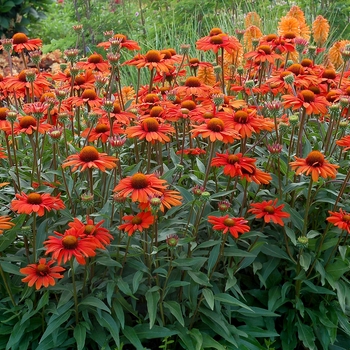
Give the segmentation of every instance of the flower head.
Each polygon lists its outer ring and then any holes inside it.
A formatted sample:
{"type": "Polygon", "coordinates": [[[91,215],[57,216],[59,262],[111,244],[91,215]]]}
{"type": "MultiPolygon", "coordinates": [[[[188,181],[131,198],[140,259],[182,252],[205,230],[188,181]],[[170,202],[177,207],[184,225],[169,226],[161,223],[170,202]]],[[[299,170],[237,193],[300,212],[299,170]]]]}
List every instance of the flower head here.
{"type": "Polygon", "coordinates": [[[214,230],[222,231],[223,235],[229,232],[234,238],[238,238],[239,234],[242,234],[250,231],[250,228],[247,224],[247,220],[246,220],[242,217],[237,218],[231,217],[230,215],[226,215],[221,217],[212,216],[208,216],[208,222],[212,224],[214,230]]]}
{"type": "Polygon", "coordinates": [[[12,218],[8,216],[0,216],[0,234],[2,234],[4,230],[12,228],[15,224],[11,222],[10,222],[12,218]]]}
{"type": "Polygon", "coordinates": [[[154,220],[154,216],[149,211],[147,212],[141,212],[136,215],[129,215],[123,216],[122,220],[127,222],[123,224],[118,226],[119,229],[127,232],[129,237],[130,236],[137,231],[138,231],[142,232],[143,230],[148,228],[153,224],[154,220]]]}
{"type": "Polygon", "coordinates": [[[29,51],[37,50],[38,48],[42,46],[42,40],[40,39],[29,39],[26,34],[22,33],[15,33],[12,38],[13,46],[13,50],[18,53],[23,51],[25,49],[29,51]]]}
{"type": "Polygon", "coordinates": [[[350,214],[340,209],[339,212],[335,212],[329,211],[330,216],[327,219],[327,221],[331,223],[335,226],[342,230],[346,230],[349,234],[350,232],[350,214]]]}
{"type": "Polygon", "coordinates": [[[36,290],[39,290],[42,286],[46,287],[55,285],[55,279],[59,279],[65,277],[59,273],[63,272],[65,269],[59,266],[51,267],[55,263],[54,259],[47,262],[45,258],[41,258],[38,263],[30,264],[26,267],[20,269],[21,274],[28,275],[22,279],[22,282],[28,282],[28,286],[31,287],[35,284],[36,290]]]}

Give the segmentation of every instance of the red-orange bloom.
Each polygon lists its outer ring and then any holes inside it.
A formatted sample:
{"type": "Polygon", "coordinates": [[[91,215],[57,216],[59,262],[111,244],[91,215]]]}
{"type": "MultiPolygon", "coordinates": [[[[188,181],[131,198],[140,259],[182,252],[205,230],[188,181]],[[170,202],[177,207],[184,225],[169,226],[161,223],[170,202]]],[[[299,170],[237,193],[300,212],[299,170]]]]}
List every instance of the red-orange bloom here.
{"type": "Polygon", "coordinates": [[[64,209],[65,207],[64,202],[60,199],[60,195],[54,196],[49,195],[51,194],[46,193],[42,194],[34,192],[27,195],[23,192],[20,194],[16,194],[16,199],[11,200],[11,209],[16,212],[20,214],[30,214],[35,213],[39,216],[44,216],[45,210],[47,211],[64,209]]]}
{"type": "Polygon", "coordinates": [[[346,230],[349,234],[350,232],[350,214],[340,209],[339,212],[335,212],[329,211],[330,216],[327,219],[327,221],[331,223],[335,226],[341,229],[342,230],[346,230]]]}
{"type": "Polygon", "coordinates": [[[188,77],[185,82],[185,84],[174,89],[174,92],[179,95],[184,97],[188,97],[192,98],[192,96],[200,97],[202,98],[206,98],[209,96],[212,89],[211,87],[201,83],[201,82],[198,77],[188,77]]]}
{"type": "Polygon", "coordinates": [[[264,172],[259,169],[255,167],[254,168],[251,172],[244,169],[242,169],[242,174],[240,177],[240,178],[245,179],[249,182],[254,182],[258,184],[259,185],[264,184],[268,184],[272,179],[271,175],[268,173],[264,172]]]}
{"type": "Polygon", "coordinates": [[[123,64],[130,65],[134,65],[139,69],[145,67],[146,67],[150,70],[154,69],[158,72],[163,72],[168,73],[170,69],[171,71],[172,65],[172,64],[164,59],[165,56],[166,55],[157,50],[150,50],[144,55],[137,55],[134,60],[127,61],[123,64]]]}
{"type": "Polygon", "coordinates": [[[345,151],[349,150],[350,148],[350,135],[347,135],[345,136],[340,139],[336,141],[336,143],[338,146],[345,147],[344,150],[345,151]]]}
{"type": "Polygon", "coordinates": [[[119,229],[127,232],[129,237],[130,236],[136,231],[138,231],[142,232],[144,228],[145,229],[149,228],[154,222],[154,216],[149,211],[147,212],[141,212],[134,216],[135,215],[127,215],[122,217],[122,219],[127,222],[117,227],[119,228],[119,229]]]}
{"type": "MultiPolygon", "coordinates": [[[[106,143],[108,138],[111,136],[109,123],[105,123],[101,121],[99,121],[95,128],[86,128],[81,134],[81,136],[86,138],[87,136],[89,142],[93,142],[99,139],[100,139],[102,143],[106,143]]],[[[113,135],[116,135],[124,133],[124,129],[123,131],[118,124],[119,123],[113,123],[113,127],[112,132],[113,135]]]]}
{"type": "Polygon", "coordinates": [[[45,258],[41,258],[38,263],[32,264],[20,269],[21,274],[28,275],[22,279],[22,282],[28,282],[28,286],[31,287],[35,284],[36,290],[39,290],[42,286],[47,287],[50,285],[53,286],[55,285],[55,279],[59,279],[65,277],[59,273],[63,272],[65,269],[59,266],[51,267],[55,263],[54,259],[47,262],[45,258]]]}
{"type": "Polygon", "coordinates": [[[213,225],[213,229],[218,231],[222,231],[223,235],[229,232],[234,238],[238,238],[239,234],[242,234],[250,231],[250,226],[246,225],[248,221],[246,220],[242,217],[237,218],[231,217],[227,214],[226,216],[220,217],[212,216],[208,216],[208,222],[212,224],[213,225]]]}
{"type": "Polygon", "coordinates": [[[99,153],[95,147],[91,146],[85,146],[79,153],[69,156],[62,165],[63,169],[68,166],[73,166],[72,172],[76,171],[80,166],[82,171],[92,168],[96,168],[104,172],[107,169],[111,169],[116,167],[117,158],[113,156],[109,156],[105,153],[99,153]]]}
{"type": "Polygon", "coordinates": [[[108,72],[109,70],[109,63],[103,59],[102,55],[99,54],[95,52],[95,53],[89,56],[87,62],[78,62],[77,65],[79,68],[86,69],[97,70],[103,72],[108,72]]]}
{"type": "Polygon", "coordinates": [[[170,138],[166,134],[175,132],[175,129],[171,126],[164,123],[159,122],[156,118],[148,117],[141,120],[139,124],[134,126],[128,127],[126,128],[125,132],[128,138],[132,138],[135,137],[141,140],[145,138],[147,142],[153,142],[158,141],[162,143],[169,142],[170,138]]]}
{"type": "Polygon", "coordinates": [[[12,228],[15,224],[11,222],[10,222],[12,218],[8,216],[0,216],[0,234],[2,234],[4,230],[12,228]]]}
{"type": "Polygon", "coordinates": [[[240,139],[240,135],[233,128],[226,125],[222,119],[218,118],[212,118],[204,124],[198,126],[194,125],[192,130],[191,130],[193,138],[199,136],[197,135],[202,135],[203,139],[209,137],[211,142],[213,142],[217,140],[221,141],[225,143],[232,143],[234,139],[240,139]]]}
{"type": "Polygon", "coordinates": [[[110,234],[108,229],[102,227],[104,220],[94,224],[94,220],[89,218],[87,215],[86,220],[86,224],[85,224],[75,217],[73,222],[68,223],[68,226],[77,230],[78,231],[82,230],[84,234],[88,237],[92,238],[96,245],[96,248],[100,248],[104,249],[104,247],[110,244],[111,240],[113,240],[113,236],[110,234]]]}
{"type": "Polygon", "coordinates": [[[291,95],[284,95],[282,96],[284,108],[292,108],[292,110],[298,110],[303,107],[308,115],[312,114],[327,114],[328,110],[327,107],[331,105],[324,96],[315,95],[311,90],[302,90],[297,96],[291,95]]]}
{"type": "MultiPolygon", "coordinates": [[[[22,116],[24,117],[19,117],[19,122],[15,122],[13,127],[13,131],[15,135],[23,133],[25,133],[29,135],[33,134],[37,129],[39,133],[43,134],[52,128],[52,125],[45,123],[43,123],[39,121],[32,116],[22,116]]],[[[11,128],[10,126],[4,129],[8,135],[11,131],[11,128]]]]}
{"type": "Polygon", "coordinates": [[[265,223],[273,222],[282,226],[284,226],[284,222],[283,222],[282,218],[289,218],[290,214],[282,211],[283,207],[284,209],[284,204],[277,206],[277,199],[274,200],[264,201],[260,203],[252,203],[251,206],[252,208],[247,211],[253,213],[257,219],[264,218],[265,223]]]}
{"type": "Polygon", "coordinates": [[[180,194],[177,190],[173,190],[165,189],[166,190],[162,190],[162,194],[161,196],[157,195],[150,197],[147,203],[140,203],[138,207],[142,210],[151,210],[155,207],[152,207],[152,201],[154,201],[154,199],[157,199],[157,207],[159,203],[159,210],[163,212],[165,211],[165,208],[169,209],[174,206],[178,206],[182,204],[181,199],[182,201],[182,197],[180,194]]]}
{"type": "MultiPolygon", "coordinates": [[[[119,43],[120,48],[125,48],[129,50],[140,50],[140,48],[136,41],[131,40],[127,39],[127,36],[122,34],[115,34],[111,40],[113,41],[114,40],[118,41],[119,43]]],[[[106,49],[106,50],[110,48],[111,44],[111,41],[107,41],[109,42],[102,42],[97,45],[98,47],[102,47],[106,49]]]]}
{"type": "Polygon", "coordinates": [[[222,32],[220,33],[216,32],[211,35],[200,38],[196,43],[196,49],[206,51],[212,50],[216,54],[220,48],[222,48],[229,53],[237,52],[241,49],[241,45],[239,41],[236,37],[228,35],[222,32]]]}
{"type": "Polygon", "coordinates": [[[224,174],[229,176],[234,177],[243,175],[242,169],[249,173],[254,173],[256,159],[251,158],[242,156],[242,153],[231,154],[227,151],[225,154],[216,153],[216,157],[212,158],[211,166],[219,167],[224,166],[223,170],[224,174]]]}
{"type": "Polygon", "coordinates": [[[81,95],[82,96],[72,97],[68,99],[67,100],[68,103],[72,103],[73,106],[81,106],[85,104],[86,106],[86,104],[91,108],[96,108],[101,106],[102,104],[102,99],[98,97],[98,96],[94,89],[85,89],[81,95]]]}
{"type": "Polygon", "coordinates": [[[260,45],[256,50],[245,54],[245,58],[249,60],[252,60],[257,63],[264,62],[268,62],[272,64],[273,64],[276,59],[282,59],[282,56],[281,56],[274,52],[270,46],[268,45],[260,45]]]}
{"type": "Polygon", "coordinates": [[[299,175],[303,173],[307,175],[311,175],[313,181],[318,181],[319,176],[326,178],[336,178],[337,169],[340,167],[338,165],[334,165],[330,163],[326,160],[321,152],[317,151],[311,151],[305,159],[301,158],[295,156],[296,161],[290,163],[292,170],[296,170],[296,175],[299,175]]]}
{"type": "Polygon", "coordinates": [[[130,195],[133,202],[137,202],[144,203],[154,196],[162,196],[162,191],[166,189],[166,180],[161,179],[157,178],[154,174],[147,174],[137,173],[127,177],[120,180],[119,184],[114,188],[113,192],[116,192],[118,196],[126,198],[130,195]]]}
{"type": "Polygon", "coordinates": [[[13,41],[13,50],[18,53],[23,51],[25,49],[29,51],[31,51],[39,49],[42,45],[42,40],[37,38],[38,39],[30,39],[23,33],[17,33],[12,36],[13,41]]]}

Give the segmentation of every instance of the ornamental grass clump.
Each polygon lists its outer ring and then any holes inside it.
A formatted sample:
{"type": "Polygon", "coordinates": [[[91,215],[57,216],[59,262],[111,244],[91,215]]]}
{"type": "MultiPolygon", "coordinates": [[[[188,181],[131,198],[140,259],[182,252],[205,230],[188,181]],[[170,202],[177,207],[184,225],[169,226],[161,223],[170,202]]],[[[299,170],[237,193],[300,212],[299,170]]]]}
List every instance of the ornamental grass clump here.
{"type": "MultiPolygon", "coordinates": [[[[65,51],[66,61],[56,73],[33,69],[10,73],[0,79],[0,200],[0,348],[5,349],[142,349],[347,349],[350,342],[349,297],[350,289],[348,236],[350,232],[349,184],[350,179],[349,156],[350,77],[347,42],[329,42],[329,22],[321,16],[309,24],[300,8],[294,6],[281,19],[274,33],[264,33],[261,18],[252,11],[246,18],[246,27],[229,34],[217,26],[203,37],[179,47],[142,50],[138,43],[121,34],[107,33],[110,39],[98,44],[99,53],[93,52],[85,59],[77,48],[65,51]],[[124,69],[134,69],[139,78],[135,87],[124,83],[124,69]],[[198,56],[191,57],[189,47],[196,47],[198,56]]],[[[37,54],[25,55],[40,48],[42,41],[18,32],[11,40],[1,40],[10,60],[22,53],[28,67],[37,66],[37,54]]],[[[80,35],[82,28],[76,27],[76,35],[80,35]]]]}

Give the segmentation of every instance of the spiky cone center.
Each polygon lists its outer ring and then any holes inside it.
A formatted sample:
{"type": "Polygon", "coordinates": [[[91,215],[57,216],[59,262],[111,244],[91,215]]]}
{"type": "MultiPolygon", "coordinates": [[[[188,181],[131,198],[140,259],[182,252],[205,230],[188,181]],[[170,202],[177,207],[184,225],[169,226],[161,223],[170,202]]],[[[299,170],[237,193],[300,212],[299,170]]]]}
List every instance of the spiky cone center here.
{"type": "Polygon", "coordinates": [[[293,73],[298,76],[299,75],[304,73],[304,69],[302,65],[297,63],[294,64],[293,63],[290,67],[289,66],[287,70],[293,73]]]}
{"type": "Polygon", "coordinates": [[[13,38],[13,44],[22,44],[28,42],[28,37],[23,33],[16,33],[15,35],[14,33],[12,40],[13,38]]]}
{"type": "Polygon", "coordinates": [[[154,132],[158,131],[159,127],[159,123],[158,122],[155,118],[151,117],[147,118],[145,118],[142,122],[142,126],[145,131],[150,132],[154,132]]]}
{"type": "Polygon", "coordinates": [[[292,32],[288,32],[284,34],[284,38],[287,39],[294,39],[296,38],[296,34],[292,32]]]}
{"type": "Polygon", "coordinates": [[[285,40],[284,40],[281,38],[277,38],[274,40],[274,44],[277,45],[285,45],[285,40]]]}
{"type": "Polygon", "coordinates": [[[334,69],[325,69],[325,70],[322,75],[323,78],[330,79],[335,79],[336,77],[336,73],[334,69]]]}
{"type": "Polygon", "coordinates": [[[85,89],[81,96],[82,99],[94,100],[98,97],[97,96],[96,92],[92,89],[85,89]]]}
{"type": "Polygon", "coordinates": [[[323,165],[325,160],[324,161],[324,156],[321,152],[317,151],[313,151],[309,153],[305,160],[308,165],[314,167],[319,167],[323,165]]]}
{"type": "Polygon", "coordinates": [[[45,264],[38,264],[36,268],[37,271],[40,276],[48,274],[49,270],[49,267],[45,264]]]}
{"type": "Polygon", "coordinates": [[[43,93],[40,98],[40,102],[43,102],[41,103],[45,102],[50,99],[55,99],[56,97],[54,93],[52,92],[45,92],[47,93],[43,93]]]}
{"type": "Polygon", "coordinates": [[[235,221],[231,218],[226,218],[223,222],[225,226],[229,227],[233,227],[235,225],[235,221]]]}
{"type": "Polygon", "coordinates": [[[330,102],[334,102],[335,100],[338,96],[338,95],[337,91],[333,90],[330,90],[326,96],[326,100],[330,102]]]}
{"type": "Polygon", "coordinates": [[[81,85],[85,83],[85,77],[83,75],[80,75],[76,76],[74,81],[76,85],[81,85]]]}
{"type": "Polygon", "coordinates": [[[265,38],[267,42],[270,42],[279,38],[278,37],[276,34],[268,34],[265,38]]]}
{"type": "Polygon", "coordinates": [[[344,214],[342,219],[344,220],[342,221],[349,222],[350,222],[350,215],[348,214],[345,215],[344,214]]]}
{"type": "Polygon", "coordinates": [[[79,156],[80,160],[84,162],[89,162],[94,161],[99,159],[99,153],[94,146],[86,146],[80,151],[79,156]]]}
{"type": "Polygon", "coordinates": [[[161,55],[159,51],[155,50],[150,50],[146,53],[145,57],[148,62],[160,62],[161,58],[161,55]]]}
{"type": "Polygon", "coordinates": [[[29,128],[31,126],[36,126],[37,124],[37,123],[34,117],[30,116],[26,116],[22,117],[19,123],[20,127],[23,128],[29,128]]]}
{"type": "Polygon", "coordinates": [[[264,207],[264,211],[268,213],[269,214],[274,214],[275,210],[273,206],[268,205],[264,207]]]}
{"type": "Polygon", "coordinates": [[[0,107],[0,120],[6,120],[7,116],[7,111],[8,113],[9,109],[5,107],[0,107]]]}
{"type": "Polygon", "coordinates": [[[300,64],[304,67],[311,67],[313,65],[313,61],[310,59],[306,58],[302,60],[300,64]]]}
{"type": "Polygon", "coordinates": [[[345,93],[346,95],[350,95],[350,86],[345,89],[345,93]]]}
{"type": "Polygon", "coordinates": [[[209,36],[215,36],[219,34],[222,34],[223,33],[221,29],[216,27],[214,28],[212,28],[209,34],[209,36]]]}
{"type": "Polygon", "coordinates": [[[308,90],[312,91],[314,94],[319,95],[321,92],[320,88],[317,86],[309,86],[308,90]]]}
{"type": "Polygon", "coordinates": [[[215,116],[214,115],[212,112],[208,111],[203,113],[203,118],[207,119],[211,119],[215,116]]]}
{"type": "Polygon", "coordinates": [[[142,219],[140,217],[136,216],[131,220],[131,223],[134,225],[140,225],[142,223],[142,219]]]}
{"type": "Polygon", "coordinates": [[[117,40],[121,43],[124,43],[127,39],[127,37],[125,35],[121,34],[116,34],[112,37],[117,40]]]}
{"type": "Polygon", "coordinates": [[[307,102],[314,102],[315,100],[315,96],[314,92],[313,92],[310,90],[302,90],[300,93],[301,97],[302,96],[304,101],[307,102]]]}
{"type": "Polygon", "coordinates": [[[154,106],[150,111],[150,117],[157,118],[155,117],[159,117],[164,110],[162,107],[158,106],[154,106]]]}
{"type": "Polygon", "coordinates": [[[101,123],[99,124],[97,124],[95,128],[95,131],[98,133],[104,133],[110,130],[109,126],[107,124],[101,123]]]}
{"type": "Polygon", "coordinates": [[[200,87],[201,85],[201,84],[200,80],[196,77],[191,77],[187,78],[187,79],[185,83],[185,86],[190,87],[200,87]]]}
{"type": "Polygon", "coordinates": [[[210,41],[211,44],[221,44],[223,43],[223,39],[225,35],[223,34],[217,34],[219,35],[211,36],[210,41]]]}
{"type": "Polygon", "coordinates": [[[154,103],[160,100],[159,99],[159,98],[157,94],[147,94],[145,97],[145,103],[154,103]]]}
{"type": "Polygon", "coordinates": [[[184,108],[190,111],[195,109],[196,107],[196,103],[194,101],[190,100],[186,100],[181,102],[181,108],[184,108]]]}
{"type": "Polygon", "coordinates": [[[84,233],[88,235],[89,235],[94,232],[95,228],[95,225],[85,225],[84,233]]]}
{"type": "Polygon", "coordinates": [[[95,54],[90,55],[88,59],[88,62],[91,63],[101,63],[103,60],[101,56],[101,55],[95,53],[95,54]]]}
{"type": "Polygon", "coordinates": [[[63,236],[62,243],[63,247],[66,249],[70,250],[75,249],[78,245],[78,238],[72,235],[68,235],[64,237],[63,236]]]}
{"type": "Polygon", "coordinates": [[[257,49],[258,53],[259,51],[263,51],[266,54],[271,54],[272,50],[271,52],[271,47],[267,45],[260,45],[257,49]]]}
{"type": "Polygon", "coordinates": [[[134,189],[142,189],[147,187],[148,185],[147,177],[143,174],[141,173],[137,173],[133,175],[132,174],[131,180],[131,184],[134,189]]]}
{"type": "Polygon", "coordinates": [[[247,112],[243,111],[237,111],[234,116],[234,121],[239,123],[243,123],[243,124],[247,122],[249,117],[247,112]]]}
{"type": "Polygon", "coordinates": [[[208,129],[214,132],[220,132],[224,130],[224,123],[221,119],[217,118],[213,118],[209,120],[207,124],[208,129]]]}
{"type": "Polygon", "coordinates": [[[26,70],[22,70],[18,75],[18,77],[17,77],[19,81],[23,82],[27,82],[26,77],[26,70]]]}
{"type": "Polygon", "coordinates": [[[231,154],[233,155],[229,155],[227,159],[227,162],[232,165],[238,162],[239,161],[239,157],[237,155],[231,154]]]}
{"type": "Polygon", "coordinates": [[[27,197],[27,203],[35,205],[40,205],[42,202],[42,198],[40,194],[38,193],[30,193],[27,197]]]}
{"type": "Polygon", "coordinates": [[[282,79],[287,76],[292,75],[293,77],[293,73],[289,71],[284,71],[280,73],[280,78],[282,79]]]}
{"type": "Polygon", "coordinates": [[[189,61],[190,65],[199,64],[200,62],[198,58],[191,58],[189,61]]]}
{"type": "Polygon", "coordinates": [[[164,59],[170,59],[172,56],[171,52],[168,50],[161,50],[160,53],[164,55],[164,59]]]}

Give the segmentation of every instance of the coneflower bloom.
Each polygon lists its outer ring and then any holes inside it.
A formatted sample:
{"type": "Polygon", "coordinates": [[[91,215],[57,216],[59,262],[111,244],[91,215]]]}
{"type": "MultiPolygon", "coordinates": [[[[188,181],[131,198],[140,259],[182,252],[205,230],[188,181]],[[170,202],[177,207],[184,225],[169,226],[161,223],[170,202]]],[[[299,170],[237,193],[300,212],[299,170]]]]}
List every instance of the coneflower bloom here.
{"type": "Polygon", "coordinates": [[[335,226],[342,230],[346,230],[349,234],[350,232],[350,214],[345,211],[341,209],[340,208],[339,212],[335,212],[329,211],[330,216],[329,217],[328,216],[326,220],[331,223],[335,226]]]}
{"type": "Polygon", "coordinates": [[[48,193],[41,194],[36,192],[26,194],[23,192],[20,194],[15,194],[16,199],[11,200],[11,209],[19,214],[30,214],[35,213],[39,216],[43,216],[46,212],[44,211],[59,210],[66,208],[63,202],[60,198],[60,195],[52,196],[48,193]]]}
{"type": "Polygon", "coordinates": [[[176,87],[174,90],[175,93],[185,98],[194,96],[202,98],[206,98],[208,97],[210,93],[212,88],[202,83],[198,77],[188,77],[186,80],[184,85],[176,87]]]}
{"type": "Polygon", "coordinates": [[[276,59],[282,59],[282,56],[281,56],[272,50],[272,48],[268,45],[261,45],[257,47],[257,49],[244,55],[246,59],[254,61],[255,63],[268,62],[272,64],[273,64],[276,59]]]}
{"type": "Polygon", "coordinates": [[[327,161],[322,153],[318,151],[311,151],[306,158],[300,158],[295,156],[295,161],[290,163],[291,168],[296,171],[296,175],[304,174],[307,175],[311,175],[314,182],[318,181],[319,176],[326,178],[335,178],[336,176],[337,170],[340,166],[332,164],[327,161]]]}
{"type": "Polygon", "coordinates": [[[160,179],[153,174],[136,173],[136,174],[127,177],[120,180],[119,184],[115,187],[113,191],[120,197],[126,198],[130,196],[132,201],[135,202],[145,203],[149,201],[149,198],[151,198],[155,195],[157,196],[161,196],[163,192],[167,187],[166,180],[160,179]]]}
{"type": "MultiPolygon", "coordinates": [[[[81,136],[86,138],[87,136],[89,142],[93,142],[100,139],[102,143],[106,143],[109,137],[111,136],[110,127],[109,123],[107,121],[105,122],[100,121],[97,124],[94,128],[89,127],[84,130],[81,134],[81,136]]],[[[124,130],[120,128],[120,127],[117,122],[113,123],[112,134],[114,135],[123,134],[124,130]]]]}
{"type": "Polygon", "coordinates": [[[244,179],[249,182],[254,182],[258,184],[259,185],[264,184],[268,184],[272,179],[271,175],[268,173],[264,172],[261,170],[255,167],[254,168],[251,172],[249,168],[249,171],[243,168],[242,170],[242,174],[239,178],[244,179]]]}
{"type": "Polygon", "coordinates": [[[208,216],[208,222],[213,225],[213,229],[219,231],[220,231],[224,234],[228,233],[229,232],[233,237],[237,239],[239,236],[239,234],[243,234],[250,231],[250,227],[247,224],[248,221],[241,217],[236,218],[231,216],[227,214],[227,215],[220,217],[212,216],[208,216]]]}
{"type": "Polygon", "coordinates": [[[240,139],[240,135],[233,128],[226,125],[222,119],[218,118],[213,118],[203,124],[198,126],[193,124],[191,132],[193,138],[200,135],[204,138],[209,138],[211,142],[218,140],[224,143],[232,143],[236,139],[240,139]]]}
{"type": "Polygon", "coordinates": [[[145,229],[149,228],[154,222],[154,216],[150,213],[152,212],[146,211],[148,212],[141,212],[136,215],[129,215],[123,216],[122,220],[127,222],[118,226],[118,229],[125,231],[130,236],[136,232],[137,231],[141,232],[145,229]]]}
{"type": "Polygon", "coordinates": [[[113,156],[109,156],[105,153],[100,153],[95,147],[91,146],[85,146],[78,154],[70,155],[61,166],[64,168],[68,166],[73,166],[72,172],[76,171],[76,170],[81,167],[81,171],[92,168],[96,168],[104,172],[108,169],[112,169],[116,166],[117,158],[113,156]]]}
{"type": "Polygon", "coordinates": [[[68,226],[77,230],[77,231],[81,231],[88,237],[92,238],[95,242],[97,248],[103,248],[110,244],[111,240],[113,240],[113,236],[110,234],[108,229],[102,227],[104,220],[101,221],[95,224],[93,219],[88,216],[86,218],[86,223],[84,223],[77,218],[74,218],[73,222],[68,222],[68,226]]]}
{"type": "Polygon", "coordinates": [[[145,139],[148,142],[155,143],[156,140],[162,143],[169,142],[170,138],[167,135],[175,132],[175,129],[170,125],[160,122],[160,120],[152,117],[148,117],[141,120],[138,125],[132,126],[126,128],[125,132],[128,138],[133,138],[133,137],[137,138],[141,140],[145,139]]]}
{"type": "Polygon", "coordinates": [[[81,95],[82,96],[78,96],[72,97],[68,99],[67,100],[68,103],[72,103],[73,106],[78,106],[87,105],[91,108],[96,108],[101,106],[102,104],[102,99],[98,97],[97,92],[93,89],[85,89],[81,95]]]}
{"type": "Polygon", "coordinates": [[[155,195],[149,198],[148,202],[146,203],[140,203],[138,207],[142,210],[151,210],[152,208],[152,200],[155,198],[159,204],[159,209],[161,212],[165,212],[165,208],[169,209],[174,206],[178,206],[182,204],[181,199],[182,201],[182,197],[178,191],[176,190],[165,189],[165,190],[160,191],[163,193],[160,195],[155,195]]]}
{"type": "Polygon", "coordinates": [[[6,107],[0,107],[0,130],[5,130],[11,127],[11,125],[9,121],[7,119],[7,112],[11,111],[6,107]]]}
{"type": "Polygon", "coordinates": [[[129,50],[140,50],[140,48],[137,42],[132,40],[128,39],[126,35],[120,34],[115,34],[111,40],[107,42],[102,42],[97,45],[98,47],[102,47],[107,50],[108,49],[109,49],[111,45],[111,41],[113,41],[114,40],[119,42],[120,49],[121,48],[125,48],[129,50]]]}
{"type": "Polygon", "coordinates": [[[59,266],[61,262],[65,263],[75,257],[79,264],[84,265],[86,264],[86,258],[95,256],[97,247],[94,239],[90,237],[86,237],[83,230],[76,230],[75,228],[71,228],[62,233],[54,232],[56,236],[49,236],[48,240],[44,241],[44,245],[47,249],[45,253],[46,255],[50,254],[53,259],[57,260],[59,266]]]}
{"type": "Polygon", "coordinates": [[[77,67],[84,69],[99,70],[97,71],[104,72],[108,72],[109,70],[109,65],[108,61],[104,60],[102,56],[96,52],[91,55],[88,58],[86,62],[79,62],[77,63],[77,67]]]}
{"type": "Polygon", "coordinates": [[[60,266],[51,266],[56,262],[53,260],[48,261],[44,258],[40,258],[38,263],[30,264],[25,267],[20,269],[21,274],[28,275],[22,279],[22,282],[28,283],[28,286],[31,287],[35,285],[36,290],[38,290],[43,286],[45,287],[54,286],[56,282],[55,279],[59,279],[65,277],[61,274],[65,269],[60,266]]]}
{"type": "Polygon", "coordinates": [[[282,219],[289,218],[290,214],[286,212],[282,211],[284,207],[283,203],[282,205],[277,205],[277,199],[274,200],[264,201],[260,203],[253,203],[249,206],[253,207],[247,211],[254,214],[257,219],[264,218],[265,223],[272,222],[279,225],[284,226],[284,223],[282,219]]]}
{"type": "Polygon", "coordinates": [[[140,55],[132,62],[133,61],[128,61],[123,64],[130,65],[134,65],[139,69],[145,67],[149,69],[150,70],[154,69],[158,72],[163,72],[168,73],[170,68],[172,68],[172,64],[168,62],[164,59],[165,56],[166,55],[157,50],[150,50],[144,55],[140,55]]]}
{"type": "Polygon", "coordinates": [[[307,115],[314,114],[327,114],[328,110],[329,103],[324,96],[315,95],[311,90],[302,90],[297,96],[291,95],[284,95],[282,96],[284,108],[292,108],[292,110],[298,110],[303,107],[305,110],[307,115]]]}
{"type": "MultiPolygon", "coordinates": [[[[73,89],[75,90],[94,89],[95,77],[92,71],[93,70],[86,70],[82,73],[77,75],[74,79],[73,85],[73,89]]],[[[72,84],[71,80],[72,80],[71,74],[69,69],[68,69],[64,72],[57,72],[59,73],[53,75],[52,78],[55,81],[61,82],[63,86],[60,86],[60,89],[70,89],[72,84]]]]}
{"type": "Polygon", "coordinates": [[[12,36],[13,43],[13,50],[18,53],[22,52],[24,49],[28,51],[33,51],[39,49],[42,45],[42,40],[37,38],[35,39],[29,39],[26,34],[22,33],[17,33],[12,36]]]}
{"type": "Polygon", "coordinates": [[[11,222],[12,218],[6,215],[4,216],[0,216],[0,234],[2,234],[4,230],[10,229],[11,228],[15,226],[15,224],[11,222]]]}
{"type": "Polygon", "coordinates": [[[342,150],[346,151],[350,149],[350,135],[347,135],[345,136],[340,139],[336,141],[336,144],[341,147],[346,147],[342,150]]]}
{"type": "MultiPolygon", "coordinates": [[[[52,125],[39,121],[32,116],[26,115],[28,116],[23,116],[18,118],[20,122],[15,122],[13,126],[13,130],[15,135],[19,134],[24,133],[28,135],[34,134],[37,129],[39,133],[43,134],[45,133],[52,128],[52,125]]],[[[11,133],[11,126],[8,127],[4,129],[7,133],[11,133]]]]}
{"type": "Polygon", "coordinates": [[[219,167],[224,166],[223,173],[227,176],[234,177],[243,175],[242,169],[249,173],[254,173],[256,159],[247,157],[243,157],[242,153],[231,154],[227,150],[225,154],[216,153],[216,157],[212,158],[211,166],[219,167]]]}

